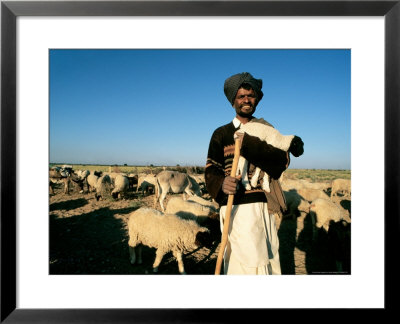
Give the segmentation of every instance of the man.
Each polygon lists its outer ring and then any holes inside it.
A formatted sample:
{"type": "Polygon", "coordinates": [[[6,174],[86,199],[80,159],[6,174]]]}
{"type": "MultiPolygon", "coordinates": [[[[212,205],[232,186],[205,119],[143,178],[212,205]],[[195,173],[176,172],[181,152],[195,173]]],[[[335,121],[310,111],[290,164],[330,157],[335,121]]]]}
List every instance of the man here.
{"type": "MultiPolygon", "coordinates": [[[[236,116],[233,121],[215,130],[210,141],[205,172],[206,187],[210,194],[221,206],[220,211],[221,229],[225,215],[228,194],[235,194],[230,221],[228,241],[224,256],[224,274],[281,274],[279,255],[279,243],[273,213],[283,212],[286,208],[284,196],[278,180],[284,170],[286,170],[290,162],[289,153],[276,148],[262,141],[256,137],[238,131],[241,123],[258,122],[268,123],[262,119],[258,119],[253,116],[257,106],[263,96],[261,79],[256,79],[248,72],[233,75],[224,82],[224,93],[236,112],[236,116]],[[240,144],[240,155],[247,159],[249,163],[248,175],[250,179],[256,166],[270,175],[270,193],[263,191],[261,185],[262,173],[260,176],[256,187],[246,191],[242,184],[237,177],[230,177],[234,152],[234,137],[238,137],[240,144]]],[[[303,141],[295,135],[289,150],[295,157],[303,154],[303,141]]]]}

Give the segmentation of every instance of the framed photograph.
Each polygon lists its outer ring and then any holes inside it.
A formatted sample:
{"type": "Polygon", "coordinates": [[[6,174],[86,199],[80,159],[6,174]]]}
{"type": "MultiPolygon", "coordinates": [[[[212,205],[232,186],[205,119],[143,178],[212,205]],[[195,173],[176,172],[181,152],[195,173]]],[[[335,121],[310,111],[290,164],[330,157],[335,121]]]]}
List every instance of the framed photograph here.
{"type": "MultiPolygon", "coordinates": [[[[165,1],[1,1],[1,189],[1,320],[8,323],[27,322],[198,322],[235,322],[238,315],[265,316],[269,310],[338,309],[360,309],[393,310],[392,294],[398,282],[394,273],[395,239],[398,234],[399,77],[400,37],[400,3],[395,1],[165,1]],[[238,69],[259,72],[264,82],[263,91],[277,111],[300,114],[296,128],[305,134],[307,158],[290,161],[295,168],[351,169],[352,190],[351,274],[339,276],[322,271],[323,276],[207,276],[200,270],[187,276],[170,276],[179,272],[175,261],[171,262],[176,269],[153,276],[123,270],[113,257],[113,246],[126,245],[127,240],[112,236],[114,223],[106,223],[110,210],[98,215],[85,207],[88,203],[76,196],[72,207],[49,196],[48,166],[54,162],[119,165],[168,165],[180,168],[205,163],[211,123],[216,128],[230,120],[229,110],[217,114],[217,106],[227,105],[221,83],[238,69]],[[91,236],[107,236],[98,248],[105,249],[110,245],[109,259],[79,249],[78,235],[91,236]],[[158,120],[156,128],[148,124],[159,119],[157,114],[165,114],[166,124],[185,118],[193,124],[181,129],[188,134],[184,140],[158,120]],[[89,158],[84,144],[79,152],[74,146],[85,140],[76,130],[85,127],[91,139],[89,158]],[[75,253],[67,260],[54,243],[65,240],[75,253]],[[83,114],[103,115],[101,123],[87,125],[78,119],[83,114]],[[145,141],[147,130],[162,141],[148,153],[145,141]],[[116,160],[115,138],[130,151],[116,160]],[[79,222],[93,228],[71,237],[79,222]],[[104,146],[109,151],[103,164],[95,152],[104,152],[104,146]],[[168,161],[169,147],[182,153],[168,161]],[[311,79],[313,91],[305,93],[303,85],[311,79]],[[140,134],[140,142],[129,141],[129,135],[140,134]],[[71,92],[79,93],[80,102],[71,100],[71,92]],[[337,97],[322,96],[327,87],[337,97]],[[72,216],[76,209],[80,217],[65,217],[61,213],[68,212],[72,216]],[[341,160],[338,151],[348,150],[346,158],[341,160]],[[103,88],[97,84],[98,77],[105,80],[103,88]],[[306,164],[318,157],[321,164],[306,164]],[[319,132],[309,132],[310,126],[320,128],[319,132]],[[86,268],[74,265],[84,259],[86,268]],[[319,107],[311,111],[306,102],[319,107]],[[329,149],[325,150],[322,141],[326,138],[329,149]],[[70,137],[71,142],[61,141],[62,136],[70,137]],[[112,113],[104,108],[114,105],[112,113]],[[112,92],[110,87],[119,88],[119,92],[112,92]],[[135,115],[127,113],[134,106],[135,115]],[[70,152],[78,157],[73,161],[70,152]]],[[[281,260],[283,274],[296,274],[294,260],[281,260]]],[[[136,207],[128,204],[111,216],[123,218],[136,207]]],[[[274,121],[274,112],[265,112],[274,121]]]]}

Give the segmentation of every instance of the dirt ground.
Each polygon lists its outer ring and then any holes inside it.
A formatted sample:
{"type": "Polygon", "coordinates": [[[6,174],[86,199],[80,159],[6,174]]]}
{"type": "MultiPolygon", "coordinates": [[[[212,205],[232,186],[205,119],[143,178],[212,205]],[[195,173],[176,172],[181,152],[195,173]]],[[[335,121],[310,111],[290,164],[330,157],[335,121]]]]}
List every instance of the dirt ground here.
{"type": "MultiPolygon", "coordinates": [[[[125,199],[114,200],[110,197],[100,201],[95,200],[94,193],[79,193],[75,186],[69,195],[63,193],[62,186],[55,188],[55,194],[49,196],[49,232],[50,236],[49,259],[49,274],[148,274],[153,275],[152,266],[155,256],[155,249],[143,246],[143,265],[131,265],[129,261],[127,222],[130,213],[142,206],[154,207],[154,195],[143,196],[130,191],[125,199]]],[[[319,233],[317,240],[312,241],[312,227],[310,215],[303,215],[294,219],[290,217],[276,218],[280,243],[280,255],[282,274],[292,275],[323,274],[337,273],[334,257],[328,253],[328,242],[323,233],[319,233]]],[[[183,259],[186,273],[190,275],[197,275],[214,274],[220,243],[220,233],[217,234],[211,248],[204,247],[185,254],[183,259]]],[[[167,253],[160,265],[158,274],[178,274],[178,265],[171,253],[167,253]]],[[[348,274],[351,266],[347,265],[344,269],[344,274],[348,274]]]]}

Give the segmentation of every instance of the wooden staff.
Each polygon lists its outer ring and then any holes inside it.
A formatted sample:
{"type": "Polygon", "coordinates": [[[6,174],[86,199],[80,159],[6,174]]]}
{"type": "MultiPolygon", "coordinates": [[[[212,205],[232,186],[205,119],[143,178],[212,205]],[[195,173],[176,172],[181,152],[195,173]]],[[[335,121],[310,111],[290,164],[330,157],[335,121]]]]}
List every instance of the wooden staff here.
{"type": "MultiPolygon", "coordinates": [[[[216,264],[215,275],[220,275],[220,272],[223,259],[224,251],[227,243],[229,226],[233,203],[234,198],[234,194],[229,194],[227,204],[224,222],[222,235],[220,247],[216,264]]],[[[236,138],[235,143],[234,157],[230,176],[235,178],[240,154],[240,141],[236,138]]]]}

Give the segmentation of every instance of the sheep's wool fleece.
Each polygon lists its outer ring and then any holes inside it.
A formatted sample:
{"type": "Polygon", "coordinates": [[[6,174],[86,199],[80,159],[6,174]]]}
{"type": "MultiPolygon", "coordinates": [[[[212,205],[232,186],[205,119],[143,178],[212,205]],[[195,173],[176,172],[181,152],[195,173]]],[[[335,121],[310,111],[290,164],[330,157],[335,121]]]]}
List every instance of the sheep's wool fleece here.
{"type": "MultiPolygon", "coordinates": [[[[281,274],[279,259],[279,240],[273,215],[269,215],[268,210],[267,203],[262,202],[239,205],[233,205],[232,210],[228,235],[228,242],[224,257],[225,264],[229,264],[231,258],[246,268],[253,268],[264,269],[264,271],[259,270],[258,273],[265,274],[281,274]]],[[[222,206],[220,211],[221,229],[223,229],[223,219],[225,218],[226,206],[222,206]]],[[[230,273],[230,266],[225,268],[225,273],[230,273]]]]}
{"type": "Polygon", "coordinates": [[[185,251],[189,251],[196,248],[194,244],[196,235],[199,231],[206,231],[207,229],[199,226],[194,220],[184,220],[173,214],[164,214],[156,210],[149,208],[141,208],[131,214],[129,220],[128,224],[130,239],[135,241],[136,245],[140,243],[155,248],[160,249],[165,252],[174,250],[185,251]]]}

